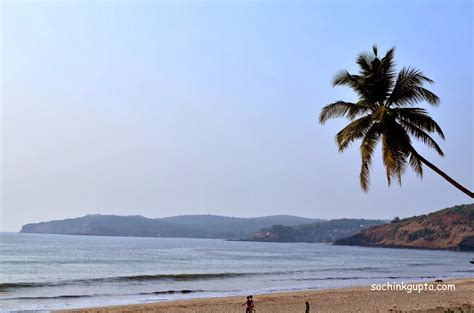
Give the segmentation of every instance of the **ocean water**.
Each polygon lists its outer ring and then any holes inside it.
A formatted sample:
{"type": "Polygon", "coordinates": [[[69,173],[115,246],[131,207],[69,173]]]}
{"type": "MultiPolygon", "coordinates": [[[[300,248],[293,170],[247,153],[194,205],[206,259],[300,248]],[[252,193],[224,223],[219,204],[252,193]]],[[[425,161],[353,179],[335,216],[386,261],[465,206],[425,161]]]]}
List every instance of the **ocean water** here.
{"type": "Polygon", "coordinates": [[[469,263],[474,254],[461,252],[333,246],[325,244],[237,242],[233,241],[197,239],[113,237],[76,236],[0,233],[0,311],[7,312],[25,310],[46,310],[152,302],[182,299],[254,294],[282,291],[340,287],[388,282],[406,282],[474,276],[474,266],[469,263]]]}

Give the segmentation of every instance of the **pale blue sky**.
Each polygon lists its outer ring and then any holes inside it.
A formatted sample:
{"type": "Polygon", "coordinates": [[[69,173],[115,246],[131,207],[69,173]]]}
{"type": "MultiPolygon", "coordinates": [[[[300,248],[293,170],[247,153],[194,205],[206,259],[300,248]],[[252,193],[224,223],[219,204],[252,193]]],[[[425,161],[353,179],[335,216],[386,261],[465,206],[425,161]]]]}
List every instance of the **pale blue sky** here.
{"type": "Polygon", "coordinates": [[[1,97],[2,119],[1,213],[3,230],[18,230],[23,223],[80,216],[90,213],[119,214],[140,214],[150,217],[203,213],[238,216],[285,214],[324,218],[353,217],[387,218],[420,214],[471,200],[426,168],[423,182],[408,171],[402,189],[396,185],[388,188],[379,155],[374,165],[370,192],[366,195],[359,189],[358,177],[360,164],[358,144],[343,154],[338,153],[333,136],[347,121],[332,121],[323,126],[316,123],[321,106],[333,101],[355,99],[349,89],[331,87],[331,78],[341,69],[356,70],[355,57],[376,43],[382,52],[395,45],[397,65],[414,65],[437,82],[430,88],[442,98],[440,108],[427,108],[445,131],[447,140],[440,143],[446,154],[444,159],[417,144],[424,156],[471,189],[473,183],[473,1],[312,1],[138,2],[134,1],[28,2],[1,2],[1,97]]]}

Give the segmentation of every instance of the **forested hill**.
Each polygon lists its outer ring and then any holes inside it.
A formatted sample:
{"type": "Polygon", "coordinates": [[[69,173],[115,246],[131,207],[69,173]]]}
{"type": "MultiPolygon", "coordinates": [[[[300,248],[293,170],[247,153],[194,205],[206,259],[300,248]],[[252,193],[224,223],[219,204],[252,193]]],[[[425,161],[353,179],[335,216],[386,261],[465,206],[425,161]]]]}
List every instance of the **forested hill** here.
{"type": "Polygon", "coordinates": [[[21,232],[26,233],[61,234],[74,235],[120,236],[161,237],[206,238],[239,239],[247,239],[258,230],[275,224],[294,225],[316,221],[318,220],[285,215],[270,216],[253,218],[241,218],[210,215],[188,215],[154,219],[138,216],[94,215],[88,215],[84,217],[27,224],[22,227],[21,232]]]}
{"type": "Polygon", "coordinates": [[[273,225],[272,227],[263,229],[252,236],[251,241],[257,241],[280,242],[332,242],[338,239],[352,235],[362,230],[371,226],[383,224],[389,222],[382,220],[354,219],[335,219],[333,220],[319,221],[312,223],[293,226],[277,225],[273,225]]]}

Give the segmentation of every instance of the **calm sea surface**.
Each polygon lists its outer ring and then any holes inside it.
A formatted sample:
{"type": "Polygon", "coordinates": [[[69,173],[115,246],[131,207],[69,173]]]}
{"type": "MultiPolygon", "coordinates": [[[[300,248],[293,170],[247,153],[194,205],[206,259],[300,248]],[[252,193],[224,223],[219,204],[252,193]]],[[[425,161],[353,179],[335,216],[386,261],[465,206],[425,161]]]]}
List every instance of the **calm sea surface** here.
{"type": "Polygon", "coordinates": [[[0,310],[4,312],[23,310],[50,310],[54,309],[153,302],[169,300],[234,295],[242,295],[291,290],[313,289],[373,284],[377,282],[414,281],[474,276],[474,266],[468,263],[474,254],[444,251],[369,248],[334,246],[323,244],[234,242],[219,240],[191,239],[72,236],[0,233],[0,310]]]}

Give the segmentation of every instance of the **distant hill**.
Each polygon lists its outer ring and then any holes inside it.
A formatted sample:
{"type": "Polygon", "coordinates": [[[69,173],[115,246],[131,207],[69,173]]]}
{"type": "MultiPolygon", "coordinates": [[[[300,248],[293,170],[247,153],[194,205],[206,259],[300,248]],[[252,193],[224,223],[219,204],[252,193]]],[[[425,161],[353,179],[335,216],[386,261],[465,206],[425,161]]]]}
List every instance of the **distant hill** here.
{"type": "Polygon", "coordinates": [[[261,230],[253,235],[251,239],[253,241],[282,242],[333,242],[338,239],[352,235],[362,230],[371,226],[383,224],[389,222],[382,220],[352,219],[335,219],[327,221],[326,220],[303,224],[294,226],[276,225],[261,230]]]}
{"type": "Polygon", "coordinates": [[[231,239],[246,239],[260,229],[276,224],[293,225],[317,221],[318,220],[284,215],[250,218],[242,218],[207,215],[191,215],[152,219],[141,216],[90,215],[84,217],[29,224],[24,225],[21,230],[22,233],[64,234],[73,235],[119,236],[156,237],[210,238],[231,239]]]}
{"type": "Polygon", "coordinates": [[[348,245],[367,246],[390,247],[420,248],[429,249],[449,249],[467,251],[474,251],[474,204],[456,206],[424,215],[407,218],[401,220],[395,219],[389,224],[372,227],[367,229],[347,238],[340,239],[335,242],[336,245],[348,245]]]}
{"type": "Polygon", "coordinates": [[[242,218],[208,215],[185,215],[181,216],[177,216],[158,219],[162,221],[170,223],[174,225],[184,226],[201,231],[205,233],[211,232],[214,234],[219,234],[218,238],[237,239],[242,239],[247,238],[261,228],[268,227],[275,224],[294,225],[317,221],[320,219],[312,219],[286,215],[279,215],[262,217],[248,218],[242,218]]]}

